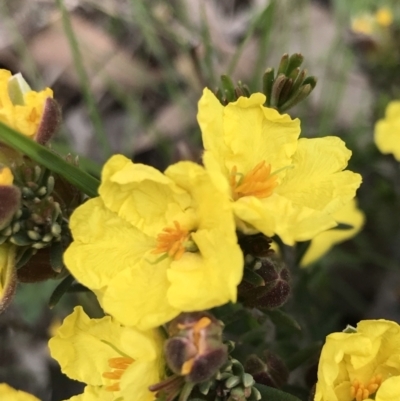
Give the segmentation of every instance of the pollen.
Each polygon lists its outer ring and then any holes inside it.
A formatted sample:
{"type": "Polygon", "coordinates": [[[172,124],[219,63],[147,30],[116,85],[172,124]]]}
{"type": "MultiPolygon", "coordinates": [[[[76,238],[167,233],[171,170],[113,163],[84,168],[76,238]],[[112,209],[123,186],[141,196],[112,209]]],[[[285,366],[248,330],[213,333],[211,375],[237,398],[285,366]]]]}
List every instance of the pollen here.
{"type": "Polygon", "coordinates": [[[237,172],[237,167],[235,166],[232,168],[230,176],[230,184],[232,191],[234,200],[247,196],[254,196],[258,198],[266,198],[272,195],[274,188],[278,185],[277,180],[277,176],[271,174],[271,165],[266,165],[266,161],[262,161],[255,166],[251,171],[244,175],[237,172]],[[239,175],[239,180],[237,180],[239,175]]]}
{"type": "Polygon", "coordinates": [[[112,370],[108,372],[104,372],[102,375],[104,378],[117,381],[117,382],[105,387],[105,390],[111,392],[120,390],[119,381],[125,371],[134,361],[134,359],[127,357],[118,357],[114,358],[110,358],[108,361],[109,366],[112,370]]]}
{"type": "Polygon", "coordinates": [[[365,385],[361,383],[357,379],[353,380],[352,385],[350,388],[351,397],[356,401],[361,401],[365,400],[371,396],[369,395],[375,394],[382,382],[382,375],[378,374],[378,375],[373,376],[371,380],[365,385]]]}
{"type": "Polygon", "coordinates": [[[157,237],[157,245],[155,249],[150,253],[155,254],[166,254],[175,260],[179,260],[185,252],[185,243],[189,238],[190,234],[188,230],[183,229],[177,221],[174,221],[174,227],[167,227],[163,229],[161,233],[157,237]]]}

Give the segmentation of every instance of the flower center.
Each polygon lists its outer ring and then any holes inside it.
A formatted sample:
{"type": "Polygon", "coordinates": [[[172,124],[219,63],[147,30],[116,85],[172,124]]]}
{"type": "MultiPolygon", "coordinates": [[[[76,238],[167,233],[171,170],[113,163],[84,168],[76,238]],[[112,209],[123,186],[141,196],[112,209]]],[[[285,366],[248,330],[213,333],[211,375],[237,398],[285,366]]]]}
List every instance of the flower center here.
{"type": "Polygon", "coordinates": [[[377,391],[380,386],[382,382],[382,375],[378,374],[378,375],[373,376],[371,380],[365,385],[361,383],[356,379],[354,380],[350,388],[351,395],[354,401],[362,401],[368,398],[377,391]]]}
{"type": "Polygon", "coordinates": [[[120,391],[119,381],[125,371],[134,361],[134,359],[127,357],[115,357],[108,360],[109,365],[112,370],[108,372],[103,373],[102,376],[107,379],[116,380],[117,382],[105,387],[105,391],[120,391]]]}
{"type": "Polygon", "coordinates": [[[164,228],[160,234],[158,234],[156,241],[157,241],[157,245],[155,249],[150,253],[155,254],[166,254],[175,260],[179,260],[181,258],[185,251],[194,252],[199,251],[196,245],[190,238],[190,233],[188,230],[182,229],[178,221],[174,221],[174,227],[168,227],[164,228]]]}
{"type": "Polygon", "coordinates": [[[237,172],[237,167],[235,166],[232,168],[230,176],[230,187],[231,185],[234,201],[245,196],[254,196],[258,198],[266,198],[272,195],[274,188],[278,185],[277,181],[277,177],[275,174],[271,174],[271,165],[266,165],[265,161],[262,161],[255,166],[251,171],[244,175],[237,172]],[[238,175],[239,179],[237,180],[238,175]]]}
{"type": "MultiPolygon", "coordinates": [[[[203,317],[192,326],[193,343],[198,351],[197,355],[191,358],[184,362],[182,366],[181,373],[182,375],[186,375],[190,373],[194,364],[196,357],[204,352],[205,344],[202,340],[202,330],[207,327],[211,324],[211,320],[207,317],[203,317]]],[[[177,327],[181,330],[188,328],[186,325],[180,324],[177,327]]]]}

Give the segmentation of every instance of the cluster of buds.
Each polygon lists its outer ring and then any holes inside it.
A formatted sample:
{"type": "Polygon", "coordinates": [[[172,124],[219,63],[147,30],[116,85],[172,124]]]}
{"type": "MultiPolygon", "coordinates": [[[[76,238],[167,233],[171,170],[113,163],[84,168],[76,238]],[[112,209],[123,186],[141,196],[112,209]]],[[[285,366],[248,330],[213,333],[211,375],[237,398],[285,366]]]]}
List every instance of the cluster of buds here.
{"type": "MultiPolygon", "coordinates": [[[[274,68],[267,68],[263,76],[263,92],[266,97],[266,106],[277,109],[280,112],[285,112],[309,96],[315,87],[317,82],[315,76],[307,76],[307,70],[300,68],[305,58],[298,52],[290,56],[287,53],[283,55],[276,73],[274,68]]],[[[223,75],[221,79],[222,88],[218,88],[215,92],[217,97],[223,105],[236,101],[240,96],[250,97],[250,91],[246,84],[239,82],[236,88],[230,77],[223,75]]]]}
{"type": "Polygon", "coordinates": [[[264,309],[272,309],[280,307],[288,300],[291,291],[290,282],[290,273],[283,261],[278,258],[270,248],[271,240],[262,234],[258,234],[250,236],[244,236],[239,239],[239,243],[243,251],[245,257],[244,278],[238,288],[239,299],[246,307],[264,309]]]}

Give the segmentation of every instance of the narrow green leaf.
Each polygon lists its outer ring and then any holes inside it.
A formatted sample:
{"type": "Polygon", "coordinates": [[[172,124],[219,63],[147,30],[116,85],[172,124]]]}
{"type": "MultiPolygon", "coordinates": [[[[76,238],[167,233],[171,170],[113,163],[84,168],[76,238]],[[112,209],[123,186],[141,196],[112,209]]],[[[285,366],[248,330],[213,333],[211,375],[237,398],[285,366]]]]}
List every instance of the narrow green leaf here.
{"type": "Polygon", "coordinates": [[[97,190],[100,183],[97,179],[88,174],[77,167],[67,162],[47,148],[35,142],[4,124],[0,122],[0,142],[5,144],[29,157],[33,160],[47,168],[53,172],[63,177],[68,181],[90,197],[94,197],[98,195],[97,190]]]}
{"type": "Polygon", "coordinates": [[[50,297],[49,302],[49,307],[52,308],[58,303],[63,295],[67,292],[75,278],[71,275],[69,275],[63,279],[57,286],[54,290],[50,297]]]}
{"type": "Polygon", "coordinates": [[[257,388],[261,395],[261,401],[301,401],[300,399],[290,394],[274,388],[260,384],[257,383],[255,386],[257,388]]]}

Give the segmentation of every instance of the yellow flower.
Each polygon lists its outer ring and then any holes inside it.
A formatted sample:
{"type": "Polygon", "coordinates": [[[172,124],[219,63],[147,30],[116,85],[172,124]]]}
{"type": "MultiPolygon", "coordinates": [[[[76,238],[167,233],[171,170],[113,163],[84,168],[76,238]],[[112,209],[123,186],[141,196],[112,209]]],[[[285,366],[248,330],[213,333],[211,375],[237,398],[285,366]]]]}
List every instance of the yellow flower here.
{"type": "Polygon", "coordinates": [[[374,137],[376,145],[381,152],[385,154],[392,153],[396,159],[396,160],[400,161],[400,101],[393,101],[389,103],[386,109],[385,118],[378,121],[375,126],[375,137],[374,137]]]}
{"type": "Polygon", "coordinates": [[[9,71],[0,69],[0,121],[8,125],[14,129],[33,139],[36,134],[43,115],[44,107],[46,99],[54,97],[52,90],[48,88],[39,92],[32,91],[20,74],[12,76],[9,71]]]}
{"type": "Polygon", "coordinates": [[[231,198],[239,229],[247,233],[261,232],[268,236],[276,234],[288,245],[292,245],[297,241],[309,240],[319,233],[337,225],[332,215],[355,196],[355,192],[361,181],[360,175],[348,171],[341,171],[346,167],[351,153],[337,136],[313,139],[298,139],[300,132],[300,120],[293,120],[287,115],[281,115],[274,109],[263,107],[265,96],[259,93],[253,95],[249,98],[242,97],[237,101],[224,107],[209,90],[205,89],[199,104],[198,120],[202,131],[205,150],[204,163],[216,185],[231,198]]]}
{"type": "Polygon", "coordinates": [[[368,13],[364,13],[358,16],[353,18],[351,22],[351,28],[353,32],[364,35],[371,36],[387,28],[392,25],[393,21],[393,15],[391,10],[387,8],[379,8],[375,14],[368,13]]]}
{"type": "Polygon", "coordinates": [[[374,33],[375,27],[375,21],[374,17],[370,14],[364,14],[353,18],[351,22],[351,30],[356,33],[366,35],[371,35],[374,33]]]}
{"type": "Polygon", "coordinates": [[[383,7],[378,9],[375,14],[375,19],[378,24],[383,27],[389,27],[393,22],[393,15],[392,11],[388,8],[383,7]]]}
{"type": "Polygon", "coordinates": [[[229,200],[225,195],[217,191],[205,170],[200,166],[190,162],[182,162],[169,167],[164,175],[152,167],[134,163],[120,155],[111,158],[104,167],[99,191],[100,197],[88,201],[74,212],[70,222],[74,241],[65,254],[65,262],[71,272],[80,282],[94,291],[106,311],[124,324],[145,329],[158,326],[170,320],[183,311],[205,310],[237,299],[237,287],[243,274],[243,255],[237,243],[234,220],[229,200]]]}
{"type": "Polygon", "coordinates": [[[155,395],[148,390],[148,386],[159,382],[162,374],[162,362],[161,358],[162,346],[161,340],[156,330],[146,331],[140,331],[134,328],[124,327],[109,316],[99,319],[90,319],[85,313],[81,307],[76,307],[71,315],[67,316],[57,333],[49,342],[50,353],[60,364],[62,372],[72,379],[87,383],[84,393],[70,399],[76,401],[90,401],[94,400],[113,401],[120,399],[127,401],[152,401],[155,395]]]}
{"type": "Polygon", "coordinates": [[[335,333],[328,335],[320,357],[318,372],[318,381],[316,389],[315,401],[361,401],[365,400],[386,401],[395,401],[400,400],[400,326],[394,322],[383,320],[366,320],[358,323],[356,332],[335,333]]]}
{"type": "Polygon", "coordinates": [[[362,211],[357,208],[356,200],[353,199],[338,211],[333,214],[333,216],[338,223],[342,223],[353,226],[352,228],[340,230],[338,229],[331,229],[321,233],[312,239],[311,243],[307,251],[301,261],[301,266],[304,267],[314,262],[320,258],[326,253],[335,245],[353,237],[360,231],[364,223],[365,217],[362,211]]]}
{"type": "Polygon", "coordinates": [[[0,400],[3,401],[39,401],[39,399],[32,395],[28,393],[22,391],[16,390],[13,388],[4,383],[0,383],[0,400]]]}

